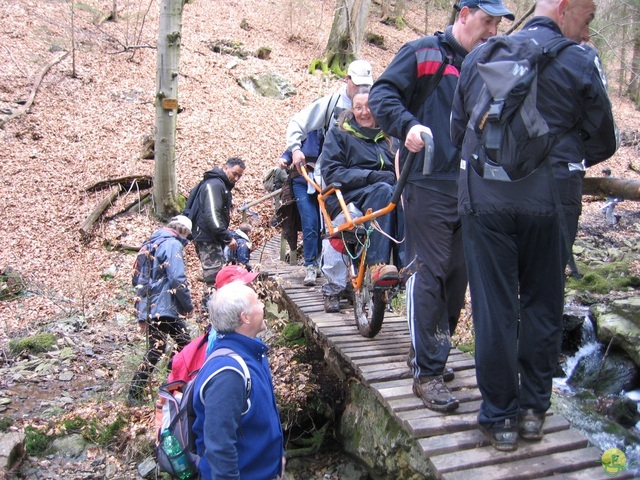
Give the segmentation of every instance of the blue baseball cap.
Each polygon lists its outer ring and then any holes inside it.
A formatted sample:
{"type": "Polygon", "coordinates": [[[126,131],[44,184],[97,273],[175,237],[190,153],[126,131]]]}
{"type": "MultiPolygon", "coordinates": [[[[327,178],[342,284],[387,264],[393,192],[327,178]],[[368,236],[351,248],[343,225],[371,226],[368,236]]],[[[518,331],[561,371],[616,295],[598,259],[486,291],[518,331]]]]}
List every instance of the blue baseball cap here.
{"type": "Polygon", "coordinates": [[[473,8],[479,8],[489,15],[497,17],[504,17],[511,21],[515,20],[515,16],[504,4],[501,0],[460,0],[459,9],[464,7],[473,8]]]}

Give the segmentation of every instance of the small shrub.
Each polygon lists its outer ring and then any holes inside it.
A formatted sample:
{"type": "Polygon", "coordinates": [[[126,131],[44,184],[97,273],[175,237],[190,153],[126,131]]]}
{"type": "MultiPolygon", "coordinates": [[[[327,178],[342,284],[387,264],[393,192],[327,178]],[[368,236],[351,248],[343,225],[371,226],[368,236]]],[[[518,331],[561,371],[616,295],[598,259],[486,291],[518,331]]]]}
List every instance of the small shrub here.
{"type": "Polygon", "coordinates": [[[10,417],[0,417],[0,431],[3,432],[7,432],[9,428],[13,425],[14,420],[10,417]]]}
{"type": "Polygon", "coordinates": [[[40,456],[46,453],[55,439],[55,436],[46,434],[31,426],[27,426],[25,429],[26,443],[26,449],[29,454],[35,456],[40,456]]]}

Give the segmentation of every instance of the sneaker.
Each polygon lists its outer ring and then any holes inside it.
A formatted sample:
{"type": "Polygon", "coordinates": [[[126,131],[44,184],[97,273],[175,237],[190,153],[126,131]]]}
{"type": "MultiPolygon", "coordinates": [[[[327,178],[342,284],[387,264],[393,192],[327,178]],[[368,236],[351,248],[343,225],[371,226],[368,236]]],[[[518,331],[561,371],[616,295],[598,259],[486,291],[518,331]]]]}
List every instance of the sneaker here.
{"type": "Polygon", "coordinates": [[[491,424],[479,424],[479,428],[489,439],[492,445],[496,450],[503,451],[514,451],[518,449],[517,440],[518,434],[515,419],[507,419],[503,421],[491,424]]]}
{"type": "Polygon", "coordinates": [[[394,265],[378,264],[370,267],[370,274],[372,283],[376,286],[383,287],[388,286],[392,286],[396,285],[399,281],[399,274],[397,269],[394,265]]]}
{"type": "Polygon", "coordinates": [[[339,298],[341,298],[337,295],[324,295],[324,311],[327,313],[337,313],[340,311],[339,298]]]}
{"type": "Polygon", "coordinates": [[[432,410],[440,412],[451,412],[459,407],[459,403],[445,384],[442,375],[430,377],[421,377],[419,381],[414,379],[413,387],[413,391],[415,395],[422,399],[426,407],[432,410]]]}
{"type": "Polygon", "coordinates": [[[306,268],[306,275],[304,279],[303,284],[305,286],[313,286],[316,284],[317,272],[317,267],[313,265],[308,265],[306,268]]]}
{"type": "Polygon", "coordinates": [[[525,409],[520,412],[518,416],[518,430],[519,436],[525,440],[532,441],[540,441],[543,436],[543,427],[545,420],[545,413],[537,413],[532,409],[525,409]]]}

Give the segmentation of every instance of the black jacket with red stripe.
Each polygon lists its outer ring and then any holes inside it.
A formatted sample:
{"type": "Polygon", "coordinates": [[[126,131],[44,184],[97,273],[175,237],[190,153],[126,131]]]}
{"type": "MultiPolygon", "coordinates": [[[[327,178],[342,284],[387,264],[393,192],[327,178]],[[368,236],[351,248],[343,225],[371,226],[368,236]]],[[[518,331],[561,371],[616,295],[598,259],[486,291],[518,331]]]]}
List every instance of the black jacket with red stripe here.
{"type": "MultiPolygon", "coordinates": [[[[409,182],[453,196],[457,195],[456,181],[458,176],[460,155],[459,151],[450,140],[450,117],[453,99],[460,71],[460,67],[467,52],[455,39],[451,32],[452,27],[448,27],[443,34],[439,32],[432,36],[426,36],[404,45],[384,72],[377,80],[370,91],[369,106],[379,126],[387,133],[400,139],[403,144],[409,129],[418,123],[431,128],[434,138],[435,153],[433,174],[429,176],[422,175],[423,163],[417,161],[409,178],[409,182]],[[418,91],[438,70],[443,60],[447,61],[442,77],[431,94],[421,103],[418,97],[418,91]]],[[[409,151],[403,147],[401,151],[401,164],[409,151]]]]}

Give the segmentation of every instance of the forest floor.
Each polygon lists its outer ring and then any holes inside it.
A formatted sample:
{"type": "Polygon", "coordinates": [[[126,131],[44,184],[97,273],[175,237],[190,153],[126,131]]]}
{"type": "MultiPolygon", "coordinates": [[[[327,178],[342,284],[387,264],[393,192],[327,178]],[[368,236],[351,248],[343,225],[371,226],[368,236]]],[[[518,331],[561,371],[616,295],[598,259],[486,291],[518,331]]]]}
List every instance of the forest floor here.
{"type": "MultiPolygon", "coordinates": [[[[96,418],[105,426],[125,417],[127,428],[114,447],[90,449],[78,462],[54,457],[32,458],[22,474],[29,478],[136,478],[136,466],[144,455],[131,439],[151,438],[153,411],[148,407],[128,408],[124,402],[126,386],[145,343],[133,321],[130,276],[134,255],[107,245],[139,245],[161,224],[151,215],[117,215],[142,193],[134,189],[117,198],[87,236],[78,231],[96,205],[106,197],[107,190],[87,191],[99,181],[133,175],[153,175],[153,161],[139,158],[144,138],[154,133],[157,51],[158,2],[118,2],[118,21],[107,21],[112,2],[76,2],[73,17],[69,1],[0,0],[0,66],[0,120],[19,110],[32,94],[34,101],[28,112],[5,123],[0,130],[4,152],[0,184],[2,235],[0,273],[12,268],[25,279],[27,295],[0,304],[0,350],[1,354],[0,401],[15,430],[35,427],[54,434],[60,430],[59,419],[96,418]],[[11,355],[8,341],[45,331],[56,332],[59,350],[46,356],[47,361],[11,355]]],[[[235,155],[244,159],[249,167],[233,193],[236,207],[263,196],[262,178],[284,150],[285,127],[292,115],[319,96],[338,90],[343,80],[308,74],[308,64],[323,54],[333,18],[333,2],[242,0],[209,3],[200,0],[185,4],[181,42],[176,168],[179,190],[185,196],[206,171],[235,155]],[[237,82],[246,76],[277,72],[293,84],[298,94],[282,100],[260,97],[243,89],[237,82]],[[210,50],[212,43],[237,42],[249,55],[242,59],[210,50]],[[265,45],[271,48],[271,56],[264,61],[250,54],[265,45]]],[[[425,27],[424,10],[412,6],[406,14],[410,27],[400,30],[380,22],[378,6],[374,3],[366,28],[385,39],[382,48],[365,42],[359,55],[372,63],[375,76],[381,73],[404,42],[418,38],[425,27]]],[[[581,235],[601,234],[616,245],[638,235],[638,210],[635,202],[622,202],[617,209],[623,216],[618,226],[608,229],[601,211],[602,199],[585,198],[581,235]]],[[[607,164],[617,177],[638,179],[638,142],[640,115],[627,100],[611,98],[620,130],[629,133],[627,144],[607,164]]],[[[279,232],[268,223],[273,212],[270,201],[252,208],[253,239],[258,249],[279,232]]],[[[195,303],[200,300],[199,263],[192,246],[186,249],[187,268],[195,303]]],[[[429,32],[443,28],[449,12],[433,8],[429,17],[429,32]]],[[[281,350],[274,353],[275,368],[290,363],[291,353],[281,350]]],[[[469,314],[460,327],[463,340],[471,338],[469,314]]],[[[241,217],[236,210],[231,225],[236,228],[241,217]]],[[[602,175],[598,166],[590,175],[602,175]]]]}

